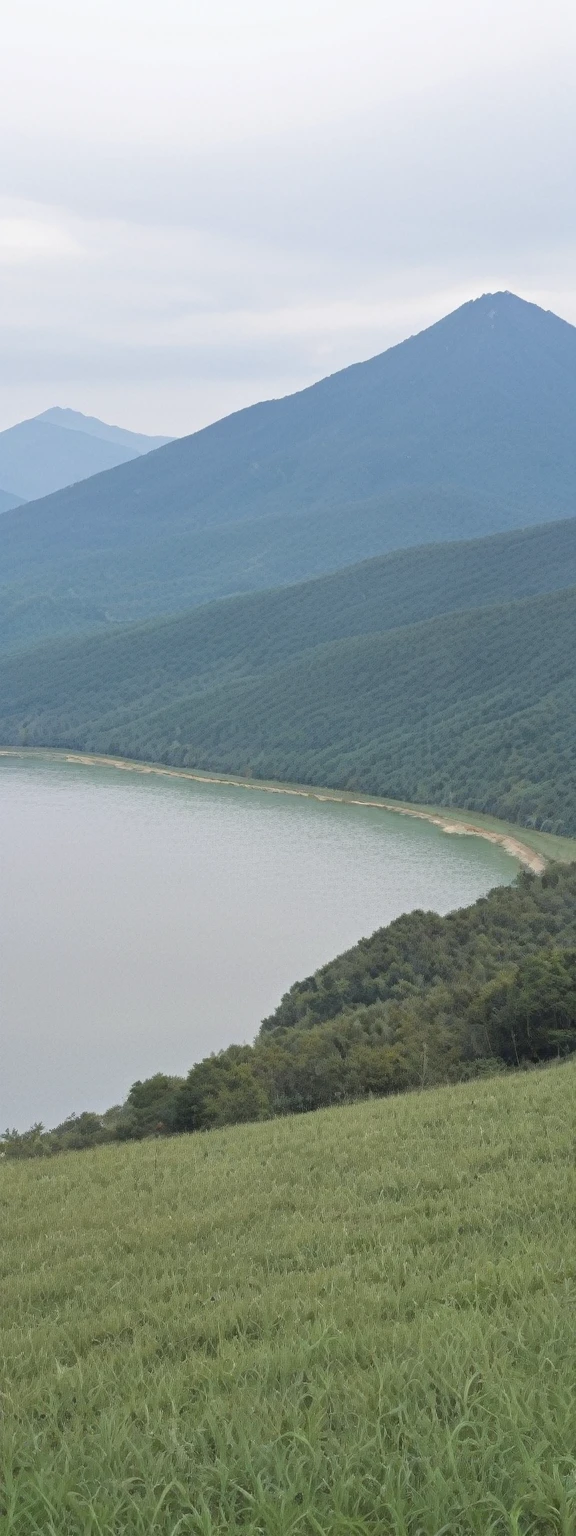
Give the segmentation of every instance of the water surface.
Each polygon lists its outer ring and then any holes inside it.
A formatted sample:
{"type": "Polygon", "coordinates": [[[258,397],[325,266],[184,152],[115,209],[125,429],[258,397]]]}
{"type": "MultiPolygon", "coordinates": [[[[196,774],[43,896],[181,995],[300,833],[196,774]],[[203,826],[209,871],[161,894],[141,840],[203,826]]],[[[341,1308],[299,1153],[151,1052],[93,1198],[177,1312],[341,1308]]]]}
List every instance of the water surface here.
{"type": "Polygon", "coordinates": [[[134,775],[118,770],[32,758],[0,760],[0,1000],[1,1014],[0,1125],[23,1128],[38,1119],[50,1125],[87,1107],[101,1109],[123,1100],[132,1081],[160,1070],[183,1074],[195,1060],[234,1041],[249,1041],[290,984],[405,910],[426,906],[442,913],[516,877],[517,865],[502,849],[478,838],[448,836],[433,825],[371,808],[274,795],[261,791],[134,775]]]}

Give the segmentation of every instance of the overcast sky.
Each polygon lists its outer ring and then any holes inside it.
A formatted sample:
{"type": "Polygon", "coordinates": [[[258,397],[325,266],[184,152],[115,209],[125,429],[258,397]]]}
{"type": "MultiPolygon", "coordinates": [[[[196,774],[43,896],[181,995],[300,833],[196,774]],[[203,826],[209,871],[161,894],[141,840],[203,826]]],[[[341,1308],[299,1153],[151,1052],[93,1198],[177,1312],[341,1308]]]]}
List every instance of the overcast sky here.
{"type": "Polygon", "coordinates": [[[139,430],[182,434],[256,399],[288,392],[402,339],[478,293],[506,286],[576,322],[575,72],[576,8],[572,0],[288,0],[3,0],[0,76],[0,131],[4,153],[0,197],[0,428],[54,404],[68,405],[139,430]]]}

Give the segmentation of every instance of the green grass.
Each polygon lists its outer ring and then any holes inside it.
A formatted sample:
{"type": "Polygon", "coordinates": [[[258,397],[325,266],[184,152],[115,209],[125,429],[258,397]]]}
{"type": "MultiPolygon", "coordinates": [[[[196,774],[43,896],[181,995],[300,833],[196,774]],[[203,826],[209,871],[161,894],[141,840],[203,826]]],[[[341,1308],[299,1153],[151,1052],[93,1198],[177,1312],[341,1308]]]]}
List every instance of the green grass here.
{"type": "Polygon", "coordinates": [[[387,1536],[486,1536],[487,1532],[571,1536],[576,1529],[576,1383],[573,1112],[576,1068],[567,1066],[165,1142],[112,1147],[35,1164],[3,1164],[0,1180],[4,1230],[1,1321],[4,1395],[2,1536],[202,1536],[233,1532],[279,1536],[387,1536]]]}

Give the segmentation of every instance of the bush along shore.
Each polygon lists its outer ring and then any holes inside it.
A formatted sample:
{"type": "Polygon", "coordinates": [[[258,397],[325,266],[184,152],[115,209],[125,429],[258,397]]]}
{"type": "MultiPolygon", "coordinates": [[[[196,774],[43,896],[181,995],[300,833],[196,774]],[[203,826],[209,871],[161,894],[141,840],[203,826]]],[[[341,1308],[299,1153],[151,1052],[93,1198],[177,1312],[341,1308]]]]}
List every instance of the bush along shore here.
{"type": "Polygon", "coordinates": [[[402,916],[289,990],[272,1016],[264,1020],[253,1045],[234,1045],[194,1065],[185,1079],[160,1073],[133,1084],[125,1103],[100,1114],[85,1112],[71,1117],[50,1131],[38,1123],[25,1132],[6,1130],[2,1139],[5,1158],[47,1156],[63,1150],[82,1149],[105,1143],[192,1132],[312,1110],[369,1096],[382,1096],[528,1066],[566,1056],[576,1049],[576,865],[554,864],[540,878],[523,872],[512,887],[499,887],[473,905],[443,917],[421,910],[402,916]]]}

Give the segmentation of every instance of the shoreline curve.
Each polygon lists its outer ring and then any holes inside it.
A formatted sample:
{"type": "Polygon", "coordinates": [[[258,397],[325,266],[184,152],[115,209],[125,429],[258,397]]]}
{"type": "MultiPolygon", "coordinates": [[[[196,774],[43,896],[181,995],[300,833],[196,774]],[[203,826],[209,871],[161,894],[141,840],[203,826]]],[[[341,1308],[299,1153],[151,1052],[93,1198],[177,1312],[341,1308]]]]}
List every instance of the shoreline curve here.
{"type": "Polygon", "coordinates": [[[448,835],[477,836],[499,846],[531,873],[542,874],[547,866],[547,859],[511,833],[496,831],[469,820],[463,821],[454,820],[454,813],[422,809],[379,798],[356,797],[349,793],[310,786],[294,786],[215,773],[211,774],[168,765],[146,763],[94,753],[73,752],[66,749],[0,747],[0,757],[40,757],[88,766],[112,767],[118,770],[135,773],[188,780],[193,782],[226,785],[243,789],[315,799],[319,801],[369,807],[430,822],[448,835]]]}

